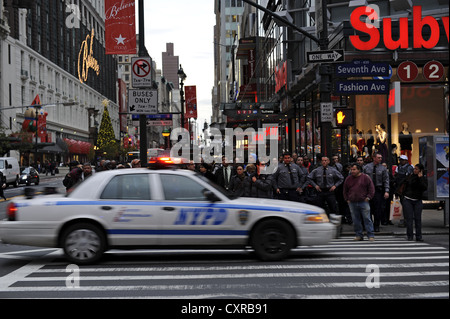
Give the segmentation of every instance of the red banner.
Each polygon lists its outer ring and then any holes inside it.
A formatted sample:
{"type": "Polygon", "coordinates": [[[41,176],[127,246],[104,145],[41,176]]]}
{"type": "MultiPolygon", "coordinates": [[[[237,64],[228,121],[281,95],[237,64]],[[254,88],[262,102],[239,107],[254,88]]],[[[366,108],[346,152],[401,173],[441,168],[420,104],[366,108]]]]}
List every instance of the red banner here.
{"type": "Polygon", "coordinates": [[[115,54],[119,55],[130,54],[136,54],[137,50],[136,39],[135,3],[134,0],[105,0],[105,40],[106,54],[115,54]]]}
{"type": "Polygon", "coordinates": [[[186,109],[185,118],[197,118],[197,101],[196,86],[185,86],[185,91],[186,109]]]}

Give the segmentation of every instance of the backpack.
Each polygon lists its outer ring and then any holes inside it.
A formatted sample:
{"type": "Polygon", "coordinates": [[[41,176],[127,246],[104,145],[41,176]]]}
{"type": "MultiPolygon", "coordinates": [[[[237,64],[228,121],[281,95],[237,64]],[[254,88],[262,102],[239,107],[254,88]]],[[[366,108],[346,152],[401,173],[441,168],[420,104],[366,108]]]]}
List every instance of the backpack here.
{"type": "Polygon", "coordinates": [[[70,187],[72,183],[72,179],[70,175],[70,173],[68,173],[67,175],[66,173],[64,180],[63,179],[63,184],[66,188],[70,187]]]}

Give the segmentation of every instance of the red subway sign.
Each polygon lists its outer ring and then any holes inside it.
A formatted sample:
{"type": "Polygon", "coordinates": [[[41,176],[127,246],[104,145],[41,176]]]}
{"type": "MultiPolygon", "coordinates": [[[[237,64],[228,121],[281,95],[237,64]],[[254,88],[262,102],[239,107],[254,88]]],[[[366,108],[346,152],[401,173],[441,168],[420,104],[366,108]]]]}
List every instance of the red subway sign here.
{"type": "Polygon", "coordinates": [[[383,39],[385,47],[390,50],[403,49],[408,49],[410,46],[410,36],[412,36],[412,44],[414,49],[432,49],[437,45],[441,36],[440,24],[443,25],[447,38],[447,45],[449,40],[449,17],[445,16],[438,19],[431,16],[422,17],[422,6],[413,6],[413,16],[412,20],[413,28],[413,34],[409,36],[408,31],[410,22],[407,17],[399,18],[399,36],[394,39],[393,34],[391,18],[382,18],[383,26],[382,31],[377,27],[378,23],[369,23],[368,21],[374,21],[378,22],[380,18],[375,6],[363,6],[355,9],[350,16],[350,23],[355,30],[365,33],[369,36],[368,40],[362,40],[360,35],[350,35],[349,40],[356,49],[364,51],[371,50],[379,45],[381,38],[383,39]],[[426,26],[430,29],[430,35],[428,39],[424,39],[422,31],[426,26]],[[361,18],[368,17],[363,21],[361,18]]]}

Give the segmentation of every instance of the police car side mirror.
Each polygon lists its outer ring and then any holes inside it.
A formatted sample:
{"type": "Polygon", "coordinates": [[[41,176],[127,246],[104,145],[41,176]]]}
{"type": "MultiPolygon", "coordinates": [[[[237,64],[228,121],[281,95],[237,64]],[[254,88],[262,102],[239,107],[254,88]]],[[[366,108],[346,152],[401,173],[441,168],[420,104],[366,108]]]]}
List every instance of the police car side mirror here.
{"type": "Polygon", "coordinates": [[[207,190],[206,190],[204,192],[205,197],[211,202],[216,202],[221,200],[211,191],[207,190]]]}

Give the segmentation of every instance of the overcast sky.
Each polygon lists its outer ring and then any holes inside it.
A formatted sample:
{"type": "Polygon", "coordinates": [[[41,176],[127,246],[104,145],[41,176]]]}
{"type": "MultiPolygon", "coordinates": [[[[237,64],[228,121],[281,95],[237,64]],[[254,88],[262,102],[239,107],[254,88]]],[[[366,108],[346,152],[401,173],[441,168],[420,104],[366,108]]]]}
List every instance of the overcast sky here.
{"type": "MultiPolygon", "coordinates": [[[[162,70],[162,52],[166,52],[166,43],[174,43],[174,54],[179,57],[182,66],[187,77],[184,85],[197,85],[197,96],[199,124],[202,129],[205,118],[209,124],[211,115],[211,93],[214,83],[214,64],[213,29],[215,24],[214,5],[214,0],[166,0],[162,1],[152,0],[145,0],[144,6],[145,14],[145,45],[151,57],[157,64],[157,68],[162,70]]],[[[135,14],[138,18],[138,10],[135,14]]]]}

